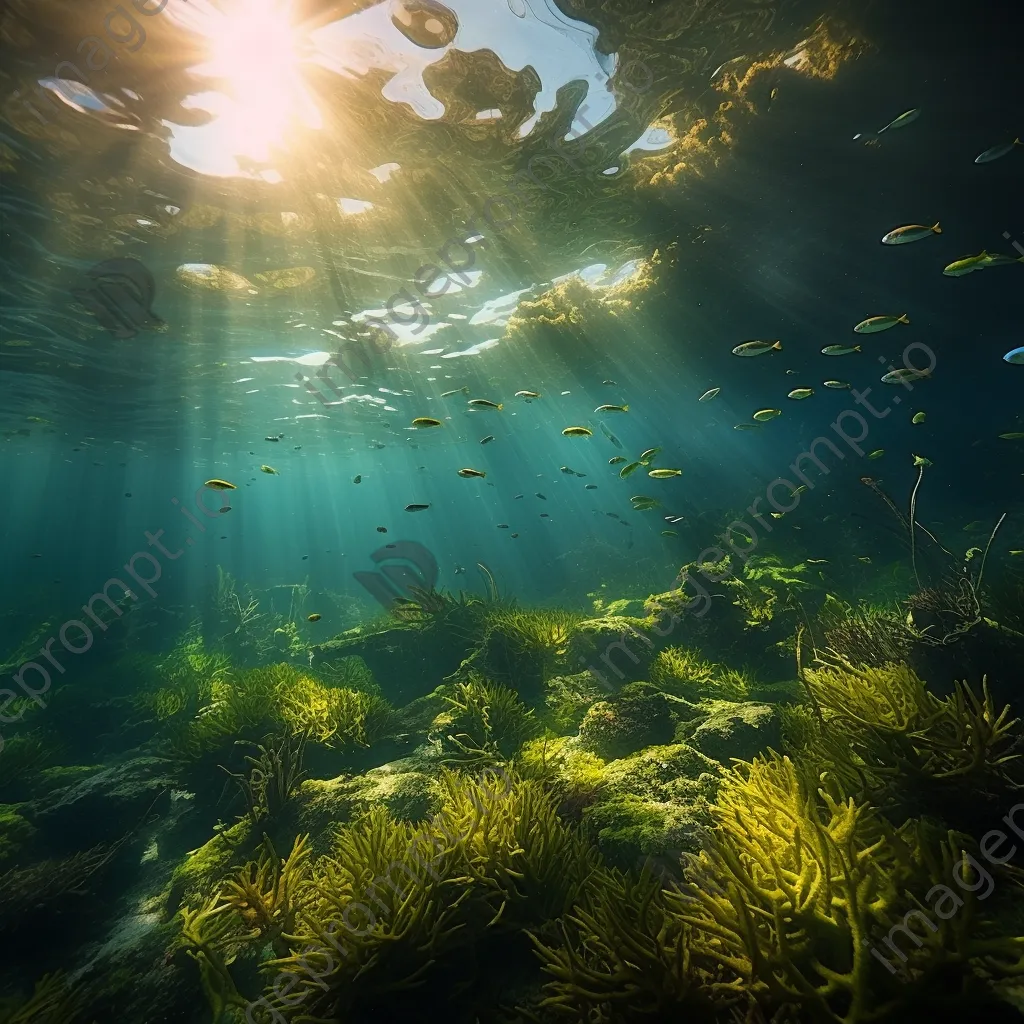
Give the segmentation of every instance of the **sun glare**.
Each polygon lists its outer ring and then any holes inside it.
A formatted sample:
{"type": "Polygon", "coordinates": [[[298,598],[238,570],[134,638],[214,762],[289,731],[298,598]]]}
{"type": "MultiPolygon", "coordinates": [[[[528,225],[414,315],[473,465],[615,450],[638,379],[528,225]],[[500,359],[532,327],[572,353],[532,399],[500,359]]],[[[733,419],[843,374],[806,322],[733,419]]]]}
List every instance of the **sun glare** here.
{"type": "Polygon", "coordinates": [[[323,127],[320,115],[302,79],[296,48],[296,33],[290,22],[288,6],[280,0],[238,0],[231,10],[216,19],[208,29],[210,54],[206,62],[191,69],[194,74],[217,80],[224,95],[211,112],[217,116],[216,144],[219,149],[262,163],[272,162],[274,150],[285,147],[289,130],[300,122],[315,130],[323,127]]]}

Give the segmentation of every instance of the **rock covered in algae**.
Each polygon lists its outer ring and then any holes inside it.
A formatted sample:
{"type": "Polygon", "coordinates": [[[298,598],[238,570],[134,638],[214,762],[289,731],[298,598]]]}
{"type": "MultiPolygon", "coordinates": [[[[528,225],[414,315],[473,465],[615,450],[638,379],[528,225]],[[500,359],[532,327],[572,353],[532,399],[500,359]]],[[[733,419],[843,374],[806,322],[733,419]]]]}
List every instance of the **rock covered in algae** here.
{"type": "Polygon", "coordinates": [[[435,788],[431,775],[419,770],[424,764],[413,758],[405,758],[375,768],[355,777],[343,776],[327,780],[308,780],[303,783],[297,796],[299,831],[311,833],[314,847],[318,847],[318,839],[328,843],[335,824],[348,821],[376,806],[385,807],[394,819],[415,822],[425,820],[440,808],[440,794],[435,788]]]}
{"type": "Polygon", "coordinates": [[[134,828],[147,813],[161,814],[167,811],[176,781],[168,772],[168,763],[161,758],[139,757],[110,766],[72,785],[56,790],[26,806],[26,813],[37,827],[46,834],[48,845],[60,850],[81,850],[102,842],[115,841],[134,828]]]}
{"type": "Polygon", "coordinates": [[[574,628],[566,658],[567,664],[583,666],[605,685],[612,689],[622,683],[648,679],[649,666],[656,653],[654,641],[646,631],[648,624],[645,620],[626,616],[606,616],[583,621],[574,628]]]}
{"type": "Polygon", "coordinates": [[[587,711],[580,726],[579,734],[581,746],[607,760],[625,757],[645,747],[670,742],[676,729],[666,697],[659,692],[646,688],[635,690],[631,688],[626,693],[595,704],[587,711]]]}
{"type": "Polygon", "coordinates": [[[728,766],[734,758],[749,761],[771,748],[778,750],[781,746],[781,718],[775,706],[753,702],[736,703],[718,701],[707,704],[708,716],[699,721],[685,723],[679,727],[678,736],[709,757],[728,766]]]}

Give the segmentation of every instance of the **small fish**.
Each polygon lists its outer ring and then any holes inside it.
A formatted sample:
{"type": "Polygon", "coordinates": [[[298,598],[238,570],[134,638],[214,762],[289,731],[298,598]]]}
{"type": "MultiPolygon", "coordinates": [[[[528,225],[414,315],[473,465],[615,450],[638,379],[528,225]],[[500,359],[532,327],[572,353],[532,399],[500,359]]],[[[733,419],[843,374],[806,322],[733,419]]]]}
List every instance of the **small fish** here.
{"type": "Polygon", "coordinates": [[[911,324],[907,313],[897,316],[885,315],[873,316],[862,321],[854,327],[854,332],[864,334],[877,333],[888,329],[898,324],[911,324]]]}
{"type": "Polygon", "coordinates": [[[642,463],[640,461],[636,461],[623,466],[619,473],[620,478],[624,479],[628,477],[640,467],[642,463]]]}
{"type": "Polygon", "coordinates": [[[641,453],[638,459],[639,462],[644,465],[648,465],[653,459],[662,449],[658,447],[656,448],[648,449],[641,453]]]}
{"type": "Polygon", "coordinates": [[[525,497],[524,496],[523,494],[518,494],[514,496],[514,500],[519,500],[525,497]]]}
{"type": "Polygon", "coordinates": [[[622,443],[607,427],[602,421],[599,425],[601,430],[604,435],[613,445],[621,450],[623,447],[622,443]]]}
{"type": "Polygon", "coordinates": [[[620,517],[615,513],[611,512],[607,512],[606,514],[607,516],[615,519],[619,519],[620,517]]]}
{"type": "Polygon", "coordinates": [[[807,485],[800,485],[791,491],[791,496],[796,496],[801,494],[805,492],[809,489],[807,485]]]}
{"type": "Polygon", "coordinates": [[[1018,257],[1001,254],[990,254],[985,251],[981,255],[983,258],[983,265],[986,269],[991,267],[1024,263],[1024,256],[1018,257]]]}
{"type": "Polygon", "coordinates": [[[220,514],[226,514],[232,510],[232,506],[225,505],[218,510],[220,514]]]}
{"type": "Polygon", "coordinates": [[[998,435],[1002,439],[1008,439],[1015,440],[1024,438],[1024,432],[1009,432],[998,435]]]}
{"type": "Polygon", "coordinates": [[[920,240],[935,234],[943,233],[938,221],[930,227],[923,225],[907,225],[891,230],[881,238],[882,244],[891,245],[903,244],[920,240]]]}
{"type": "Polygon", "coordinates": [[[273,442],[279,442],[280,438],[276,436],[266,436],[264,441],[273,442]]]}
{"type": "Polygon", "coordinates": [[[360,484],[362,479],[361,473],[360,475],[356,475],[352,480],[353,484],[360,484]]]}
{"type": "Polygon", "coordinates": [[[260,470],[264,473],[272,475],[279,475],[277,470],[267,465],[261,465],[260,470]]]}
{"type": "Polygon", "coordinates": [[[377,526],[379,527],[376,527],[376,532],[384,534],[388,532],[386,527],[381,526],[377,526]]]}
{"type": "Polygon", "coordinates": [[[431,504],[423,503],[410,503],[405,508],[405,512],[417,512],[429,509],[431,504]]]}
{"type": "Polygon", "coordinates": [[[915,413],[911,420],[912,424],[917,425],[924,423],[926,419],[926,414],[924,411],[920,411],[915,413]]]}
{"type": "Polygon", "coordinates": [[[593,436],[593,431],[586,427],[582,426],[570,426],[562,429],[562,435],[569,437],[589,437],[593,436]]]}
{"type": "Polygon", "coordinates": [[[660,534],[661,536],[670,537],[678,537],[679,535],[677,531],[671,530],[663,530],[660,534]]]}
{"type": "Polygon", "coordinates": [[[826,346],[821,350],[822,354],[830,356],[841,356],[861,352],[861,346],[848,346],[835,344],[826,346]]]}
{"type": "Polygon", "coordinates": [[[881,457],[885,454],[884,449],[877,449],[868,454],[868,459],[876,459],[881,457]]]}
{"type": "Polygon", "coordinates": [[[788,393],[787,398],[797,400],[805,399],[815,394],[812,388],[797,388],[788,393]]]}
{"type": "Polygon", "coordinates": [[[828,560],[824,559],[813,559],[809,558],[805,560],[810,565],[828,564],[828,560]]]}
{"type": "MultiPolygon", "coordinates": [[[[615,456],[608,460],[608,465],[616,465],[627,461],[625,457],[621,456],[615,456]]],[[[1022,362],[1024,362],[1024,348],[1018,351],[1020,351],[1022,355],[1022,362]]]]}
{"type": "Polygon", "coordinates": [[[975,164],[982,164],[994,161],[1008,154],[1017,146],[1024,145],[1020,138],[1015,138],[1012,142],[1004,143],[990,148],[985,151],[976,157],[974,161],[975,164]]]}
{"type": "Polygon", "coordinates": [[[977,270],[982,270],[986,268],[985,259],[988,254],[984,251],[976,256],[965,256],[947,265],[943,270],[944,276],[957,277],[964,276],[977,270]]]}
{"type": "Polygon", "coordinates": [[[931,376],[931,370],[922,370],[920,371],[910,367],[900,367],[884,374],[880,381],[889,384],[898,384],[915,380],[927,378],[931,376]]]}
{"type": "Polygon", "coordinates": [[[870,556],[857,556],[858,561],[866,564],[870,564],[871,560],[870,556]]]}
{"type": "Polygon", "coordinates": [[[545,495],[539,492],[535,492],[535,496],[539,499],[543,500],[547,500],[545,495]]]}
{"type": "Polygon", "coordinates": [[[495,439],[495,435],[489,435],[479,440],[481,445],[487,444],[491,442],[495,439]]]}
{"type": "Polygon", "coordinates": [[[508,524],[497,524],[497,528],[502,529],[509,529],[509,528],[508,524]]]}
{"type": "Polygon", "coordinates": [[[458,476],[465,478],[486,478],[486,472],[470,468],[463,468],[458,470],[458,476]]]}
{"type": "Polygon", "coordinates": [[[468,403],[469,405],[474,407],[495,409],[499,411],[503,409],[503,403],[495,403],[485,399],[471,399],[468,403]]]}
{"type": "Polygon", "coordinates": [[[671,515],[663,517],[665,521],[674,524],[684,521],[685,517],[681,515],[671,515]]]}
{"type": "Polygon", "coordinates": [[[629,411],[629,404],[621,405],[605,404],[598,407],[594,410],[595,413],[620,412],[625,413],[629,411]]]}
{"type": "Polygon", "coordinates": [[[519,537],[519,533],[514,532],[510,534],[511,539],[516,539],[519,537]]]}
{"type": "Polygon", "coordinates": [[[547,513],[541,513],[540,512],[539,517],[544,518],[550,518],[550,515],[547,513]]]}
{"type": "Polygon", "coordinates": [[[576,473],[570,467],[566,466],[561,466],[560,470],[563,474],[576,476],[576,473]]]}
{"type": "Polygon", "coordinates": [[[440,398],[445,398],[460,394],[469,394],[470,390],[468,385],[464,387],[448,391],[441,394],[440,398]]]}
{"type": "Polygon", "coordinates": [[[616,382],[612,380],[604,380],[601,384],[608,386],[617,386],[616,382]]]}
{"type": "Polygon", "coordinates": [[[1003,360],[1009,363],[1017,365],[1024,365],[1024,346],[1013,349],[1004,355],[1003,360]]]}
{"type": "Polygon", "coordinates": [[[880,135],[886,131],[903,127],[911,123],[917,119],[920,114],[920,108],[915,108],[905,112],[886,125],[875,134],[880,135]]]}
{"type": "Polygon", "coordinates": [[[442,425],[442,421],[432,417],[418,417],[412,420],[412,426],[419,429],[426,428],[438,427],[442,425]]]}
{"type": "Polygon", "coordinates": [[[746,431],[758,429],[761,425],[757,423],[742,423],[734,426],[733,430],[739,430],[746,431]]]}
{"type": "Polygon", "coordinates": [[[785,371],[786,375],[796,375],[797,371],[796,371],[792,369],[788,369],[785,371]]]}
{"type": "Polygon", "coordinates": [[[775,519],[782,519],[785,513],[771,512],[770,516],[775,519]]]}
{"type": "Polygon", "coordinates": [[[756,422],[767,422],[781,415],[781,409],[767,408],[756,411],[751,418],[756,422]]]}
{"type": "Polygon", "coordinates": [[[721,391],[721,387],[716,387],[708,390],[700,396],[701,397],[697,400],[701,402],[710,401],[716,397],[721,391]]]}
{"type": "Polygon", "coordinates": [[[660,468],[662,469],[653,469],[648,471],[648,476],[655,479],[665,479],[682,475],[682,470],[676,469],[660,468]]]}
{"type": "Polygon", "coordinates": [[[307,621],[312,622],[317,622],[321,620],[322,616],[318,613],[312,613],[307,616],[307,621]]]}
{"type": "Polygon", "coordinates": [[[589,485],[585,485],[585,489],[589,490],[598,489],[597,485],[591,484],[587,484],[589,485]]]}
{"type": "Polygon", "coordinates": [[[933,464],[930,460],[922,456],[914,454],[913,457],[913,466],[923,467],[932,466],[933,464]]]}
{"type": "Polygon", "coordinates": [[[515,397],[519,398],[534,399],[541,397],[539,393],[527,390],[522,390],[515,393],[515,397]]]}
{"type": "Polygon", "coordinates": [[[852,386],[847,382],[835,380],[828,380],[823,382],[823,386],[834,389],[848,389],[852,386]]]}
{"type": "Polygon", "coordinates": [[[1009,555],[1014,556],[1019,556],[1024,554],[1024,549],[1010,549],[1008,552],[1009,555]]]}
{"type": "Polygon", "coordinates": [[[225,480],[214,478],[205,482],[204,487],[220,490],[230,490],[237,489],[235,485],[225,480]]]}
{"type": "Polygon", "coordinates": [[[778,340],[770,341],[752,340],[740,344],[732,349],[732,354],[743,357],[750,357],[762,355],[768,352],[782,350],[782,343],[778,340]]]}

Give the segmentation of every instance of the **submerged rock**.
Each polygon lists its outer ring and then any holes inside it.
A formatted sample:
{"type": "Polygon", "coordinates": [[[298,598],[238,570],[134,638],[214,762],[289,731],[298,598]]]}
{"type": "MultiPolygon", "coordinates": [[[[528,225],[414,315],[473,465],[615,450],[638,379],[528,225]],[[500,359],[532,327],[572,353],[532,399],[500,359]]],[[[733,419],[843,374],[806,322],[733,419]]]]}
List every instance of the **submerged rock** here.
{"type": "Polygon", "coordinates": [[[148,814],[163,814],[170,806],[171,792],[177,785],[165,760],[153,757],[138,757],[106,768],[76,783],[56,790],[25,806],[24,813],[45,836],[48,849],[60,851],[84,850],[99,843],[116,841],[138,826],[148,814]]]}
{"type": "Polygon", "coordinates": [[[777,750],[781,747],[781,721],[777,708],[772,705],[749,702],[745,703],[712,702],[709,706],[709,716],[697,722],[686,722],[678,729],[678,736],[703,753],[728,767],[733,758],[749,761],[770,748],[777,750]]]}
{"type": "Polygon", "coordinates": [[[613,759],[627,756],[645,747],[670,742],[676,727],[669,711],[669,703],[664,694],[656,691],[641,690],[596,703],[587,712],[580,726],[579,734],[581,746],[605,759],[613,759]]]}
{"type": "Polygon", "coordinates": [[[568,664],[583,666],[610,690],[622,683],[647,679],[650,664],[657,652],[655,642],[648,634],[646,620],[623,616],[607,616],[580,622],[574,629],[566,660],[568,664]]]}

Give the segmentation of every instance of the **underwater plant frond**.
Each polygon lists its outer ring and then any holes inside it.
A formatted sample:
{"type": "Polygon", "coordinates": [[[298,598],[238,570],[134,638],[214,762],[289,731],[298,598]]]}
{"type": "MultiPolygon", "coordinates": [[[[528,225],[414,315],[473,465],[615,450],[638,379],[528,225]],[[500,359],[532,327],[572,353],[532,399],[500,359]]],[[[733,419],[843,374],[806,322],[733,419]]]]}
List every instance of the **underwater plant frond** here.
{"type": "Polygon", "coordinates": [[[302,768],[306,736],[287,733],[274,744],[256,744],[259,757],[246,756],[246,760],[252,767],[249,776],[228,772],[238,785],[245,800],[251,822],[255,825],[265,818],[275,819],[297,790],[305,774],[302,768]]]}
{"type": "Polygon", "coordinates": [[[83,1001],[81,989],[75,989],[68,981],[63,971],[58,971],[44,975],[35,983],[33,993],[28,1000],[16,1008],[11,1015],[3,1017],[4,1024],[66,1024],[73,1019],[82,1007],[83,1001]]]}
{"type": "Polygon", "coordinates": [[[435,719],[432,728],[449,760],[467,763],[505,760],[513,756],[526,740],[535,735],[539,728],[533,714],[511,689],[471,677],[470,681],[455,684],[451,695],[445,697],[449,709],[435,719]]]}

